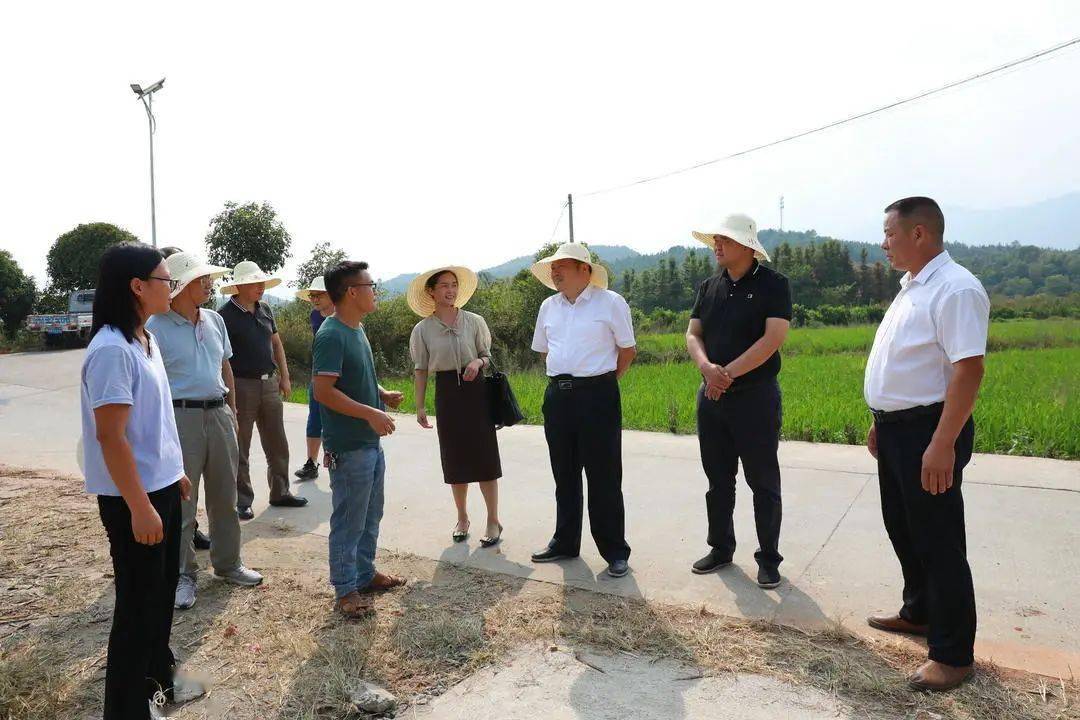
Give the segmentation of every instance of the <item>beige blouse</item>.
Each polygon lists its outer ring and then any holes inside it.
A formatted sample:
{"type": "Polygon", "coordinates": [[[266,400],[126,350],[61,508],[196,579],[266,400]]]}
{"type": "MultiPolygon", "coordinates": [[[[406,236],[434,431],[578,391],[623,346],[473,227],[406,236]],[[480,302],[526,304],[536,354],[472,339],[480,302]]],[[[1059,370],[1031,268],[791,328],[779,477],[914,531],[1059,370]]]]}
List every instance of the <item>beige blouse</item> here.
{"type": "Polygon", "coordinates": [[[475,359],[490,356],[492,338],[485,320],[480,315],[460,309],[456,322],[450,327],[433,315],[414,325],[410,340],[410,354],[416,369],[431,372],[460,370],[475,359]]]}

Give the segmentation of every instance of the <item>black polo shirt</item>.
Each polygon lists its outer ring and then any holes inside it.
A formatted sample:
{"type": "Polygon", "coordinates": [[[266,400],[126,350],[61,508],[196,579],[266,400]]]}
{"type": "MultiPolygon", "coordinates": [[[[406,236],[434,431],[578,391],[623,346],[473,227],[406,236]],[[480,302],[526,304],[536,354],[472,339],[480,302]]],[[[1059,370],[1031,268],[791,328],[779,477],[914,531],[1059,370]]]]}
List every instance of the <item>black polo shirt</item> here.
{"type": "Polygon", "coordinates": [[[270,306],[262,301],[258,302],[253,313],[246,311],[234,299],[230,299],[218,311],[225,323],[233,351],[230,363],[235,376],[243,378],[256,378],[274,371],[276,367],[274,362],[271,337],[277,332],[276,324],[270,306]]]}
{"type": "MultiPolygon", "coordinates": [[[[742,354],[764,335],[766,318],[792,319],[792,305],[789,283],[785,276],[755,261],[751,269],[737,281],[732,280],[726,270],[702,282],[697,292],[691,314],[691,319],[699,319],[702,324],[704,345],[707,357],[713,363],[725,366],[742,354]]],[[[750,385],[775,378],[781,369],[781,359],[778,351],[758,367],[734,380],[732,387],[750,385]]]]}

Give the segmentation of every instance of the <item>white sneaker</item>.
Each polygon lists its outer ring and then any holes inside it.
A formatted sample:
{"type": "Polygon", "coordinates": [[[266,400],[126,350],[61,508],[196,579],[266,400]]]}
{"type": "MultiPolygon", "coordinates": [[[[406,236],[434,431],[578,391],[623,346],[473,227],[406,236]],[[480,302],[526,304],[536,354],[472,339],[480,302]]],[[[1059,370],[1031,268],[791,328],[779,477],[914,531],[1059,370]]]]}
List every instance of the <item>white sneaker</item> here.
{"type": "Polygon", "coordinates": [[[241,565],[231,571],[221,572],[215,571],[215,575],[231,583],[238,585],[251,587],[261,584],[263,580],[263,575],[242,565],[241,565]]]}
{"type": "Polygon", "coordinates": [[[174,676],[173,683],[172,698],[172,704],[182,704],[200,698],[206,694],[206,687],[202,682],[183,676],[174,676]]]}
{"type": "Polygon", "coordinates": [[[180,610],[185,610],[190,608],[195,604],[196,598],[196,584],[194,576],[182,574],[179,577],[175,594],[174,604],[174,608],[180,610]]]}

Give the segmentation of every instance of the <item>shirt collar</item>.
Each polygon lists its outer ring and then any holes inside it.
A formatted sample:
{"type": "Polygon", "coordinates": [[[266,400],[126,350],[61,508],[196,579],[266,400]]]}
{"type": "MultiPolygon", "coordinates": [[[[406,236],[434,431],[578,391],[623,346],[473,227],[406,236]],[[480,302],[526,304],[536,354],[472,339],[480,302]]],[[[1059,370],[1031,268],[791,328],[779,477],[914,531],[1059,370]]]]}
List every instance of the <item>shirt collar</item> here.
{"type": "Polygon", "coordinates": [[[951,261],[951,257],[948,251],[944,250],[927,263],[916,276],[912,277],[910,271],[906,273],[901,279],[901,286],[906,287],[910,282],[914,282],[925,285],[936,271],[951,261]]]}
{"type": "Polygon", "coordinates": [[[236,306],[239,310],[247,314],[259,315],[260,306],[261,302],[256,302],[254,306],[253,311],[250,312],[244,308],[237,300],[235,295],[230,298],[230,302],[236,306]]]}
{"type": "Polygon", "coordinates": [[[725,267],[721,275],[731,283],[736,283],[744,281],[748,278],[756,276],[757,273],[760,268],[760,262],[755,258],[751,269],[738,280],[733,280],[725,267]]]}
{"type": "Polygon", "coordinates": [[[191,323],[188,319],[175,311],[171,309],[164,315],[177,325],[193,325],[195,324],[202,319],[201,312],[197,310],[196,323],[191,323]]]}
{"type": "Polygon", "coordinates": [[[581,301],[587,301],[595,294],[596,289],[598,288],[591,283],[579,294],[574,303],[570,302],[562,292],[557,293],[562,302],[568,305],[575,305],[581,301]]]}

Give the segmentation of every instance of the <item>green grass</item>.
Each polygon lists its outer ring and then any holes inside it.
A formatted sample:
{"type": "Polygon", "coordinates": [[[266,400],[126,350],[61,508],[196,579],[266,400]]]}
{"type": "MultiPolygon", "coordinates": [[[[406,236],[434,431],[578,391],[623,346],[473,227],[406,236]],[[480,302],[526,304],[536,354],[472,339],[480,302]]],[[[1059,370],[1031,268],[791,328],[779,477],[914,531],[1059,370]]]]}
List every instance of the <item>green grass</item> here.
{"type": "MultiPolygon", "coordinates": [[[[983,452],[1080,459],[1080,323],[1074,320],[1000,322],[992,324],[986,374],[976,409],[976,451],[983,452]]],[[[863,371],[874,327],[795,329],[784,349],[783,367],[780,376],[784,402],[783,439],[862,444],[870,418],[862,397],[863,371]]],[[[621,382],[624,424],[625,429],[683,433],[695,433],[695,397],[700,378],[696,369],[680,355],[677,361],[636,364],[621,382]]],[[[540,371],[513,374],[510,380],[529,424],[542,423],[540,410],[546,379],[540,371]]],[[[645,336],[639,339],[643,355],[681,347],[682,335],[645,336]]],[[[383,386],[405,392],[404,412],[415,411],[412,379],[383,379],[383,386]]],[[[293,401],[306,402],[306,387],[294,389],[293,401]]],[[[429,387],[427,398],[428,413],[433,413],[433,389],[429,387]]]]}
{"type": "MultiPolygon", "coordinates": [[[[988,341],[989,351],[1080,346],[1080,319],[1052,319],[1048,320],[1030,320],[1000,321],[991,323],[988,341]]],[[[839,353],[867,353],[871,347],[877,325],[848,326],[815,328],[796,328],[791,330],[783,348],[784,356],[809,355],[827,355],[839,353]]],[[[642,336],[639,340],[639,362],[680,362],[688,359],[685,348],[685,338],[682,332],[642,336]]]]}

